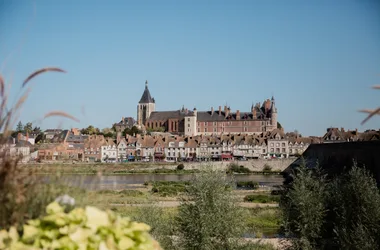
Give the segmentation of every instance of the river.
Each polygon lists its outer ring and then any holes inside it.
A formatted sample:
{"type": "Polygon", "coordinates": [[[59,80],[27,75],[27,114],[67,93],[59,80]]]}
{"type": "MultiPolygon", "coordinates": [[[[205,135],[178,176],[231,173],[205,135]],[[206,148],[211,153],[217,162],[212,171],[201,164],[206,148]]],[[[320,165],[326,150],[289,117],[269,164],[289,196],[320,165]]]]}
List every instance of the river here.
{"type": "MultiPolygon", "coordinates": [[[[181,175],[173,174],[130,174],[126,175],[108,175],[104,176],[88,175],[65,175],[60,178],[66,184],[83,188],[90,190],[108,189],[113,190],[117,190],[129,188],[134,188],[134,186],[138,186],[148,181],[186,181],[191,180],[194,174],[179,174],[181,175]]],[[[280,175],[234,175],[235,181],[251,181],[259,183],[260,186],[269,188],[277,185],[281,185],[283,181],[283,177],[280,175]]]]}

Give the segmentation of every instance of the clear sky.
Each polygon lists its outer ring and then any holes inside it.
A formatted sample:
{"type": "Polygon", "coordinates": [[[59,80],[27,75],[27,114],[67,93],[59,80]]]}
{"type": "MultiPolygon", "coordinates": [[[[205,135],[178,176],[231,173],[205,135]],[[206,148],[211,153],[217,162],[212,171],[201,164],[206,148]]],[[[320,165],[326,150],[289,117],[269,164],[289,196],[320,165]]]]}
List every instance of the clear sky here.
{"type": "Polygon", "coordinates": [[[136,106],[143,92],[145,80],[149,81],[149,89],[156,102],[156,110],[177,110],[183,106],[206,111],[228,103],[232,110],[249,111],[252,103],[260,102],[274,95],[279,113],[278,118],[286,131],[297,130],[304,135],[323,135],[327,127],[342,127],[361,130],[380,127],[380,117],[375,117],[363,126],[359,125],[366,115],[356,111],[365,108],[377,108],[380,104],[380,91],[372,90],[371,85],[380,84],[380,1],[370,0],[299,1],[241,0],[232,1],[176,0],[129,1],[65,0],[22,0],[16,1],[0,0],[0,54],[1,72],[8,81],[12,81],[12,97],[15,98],[24,78],[39,67],[57,66],[67,70],[67,74],[49,73],[33,80],[30,85],[33,89],[19,118],[24,122],[37,120],[51,110],[64,110],[80,119],[79,123],[59,118],[48,119],[36,124],[43,128],[64,127],[84,127],[91,124],[101,128],[110,127],[124,116],[136,117],[136,106]]]}

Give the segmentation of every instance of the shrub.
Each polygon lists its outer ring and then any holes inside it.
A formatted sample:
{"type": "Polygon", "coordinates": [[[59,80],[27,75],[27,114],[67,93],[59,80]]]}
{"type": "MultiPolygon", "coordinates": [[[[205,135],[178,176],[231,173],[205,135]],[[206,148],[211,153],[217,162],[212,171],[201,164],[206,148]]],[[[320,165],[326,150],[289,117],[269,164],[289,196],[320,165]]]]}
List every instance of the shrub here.
{"type": "Polygon", "coordinates": [[[248,195],[244,197],[244,201],[248,202],[263,203],[276,203],[280,201],[280,197],[279,196],[265,195],[248,195]]]}
{"type": "Polygon", "coordinates": [[[175,196],[182,192],[184,192],[189,182],[184,182],[164,181],[156,181],[158,182],[153,182],[153,186],[151,192],[156,193],[157,193],[161,196],[175,196]]]}
{"type": "Polygon", "coordinates": [[[310,249],[380,249],[380,195],[374,179],[367,170],[358,168],[355,163],[351,170],[337,176],[330,176],[328,183],[324,176],[318,171],[307,169],[302,165],[295,174],[293,182],[288,186],[283,195],[280,204],[284,217],[284,228],[288,236],[292,236],[292,245],[297,248],[310,249]]]}
{"type": "Polygon", "coordinates": [[[284,217],[284,222],[283,223],[286,234],[285,235],[292,238],[292,244],[295,249],[319,249],[318,245],[321,238],[326,212],[326,208],[324,203],[326,186],[322,176],[315,177],[313,172],[302,165],[295,173],[295,179],[287,191],[282,197],[280,204],[284,217]]]}
{"type": "Polygon", "coordinates": [[[259,185],[257,182],[249,181],[240,181],[236,183],[236,185],[238,188],[242,188],[257,189],[259,185]]]}
{"type": "Polygon", "coordinates": [[[177,166],[177,170],[183,170],[185,168],[184,164],[180,163],[182,164],[180,164],[177,166]]]}
{"type": "Polygon", "coordinates": [[[118,216],[111,211],[104,212],[94,207],[87,206],[85,209],[77,208],[66,214],[63,208],[58,203],[54,202],[46,207],[47,216],[37,220],[31,220],[23,226],[23,233],[19,236],[14,226],[8,231],[2,230],[0,233],[0,249],[67,249],[129,249],[133,247],[137,249],[161,249],[158,243],[149,234],[150,227],[146,224],[133,221],[126,217],[122,218],[118,216]]]}
{"type": "Polygon", "coordinates": [[[234,163],[230,163],[232,164],[229,164],[227,169],[227,173],[231,174],[234,173],[251,173],[251,171],[247,168],[241,165],[241,166],[238,165],[234,163]]]}
{"type": "Polygon", "coordinates": [[[272,167],[270,165],[266,164],[265,164],[263,168],[263,172],[272,172],[272,167]]]}
{"type": "Polygon", "coordinates": [[[177,220],[178,224],[178,234],[179,244],[185,249],[199,249],[203,250],[210,249],[231,249],[240,244],[233,239],[237,239],[245,229],[244,222],[241,220],[242,216],[242,210],[237,204],[231,190],[225,188],[228,186],[233,186],[233,181],[222,172],[209,169],[195,176],[186,190],[185,196],[179,208],[178,216],[177,220]]]}

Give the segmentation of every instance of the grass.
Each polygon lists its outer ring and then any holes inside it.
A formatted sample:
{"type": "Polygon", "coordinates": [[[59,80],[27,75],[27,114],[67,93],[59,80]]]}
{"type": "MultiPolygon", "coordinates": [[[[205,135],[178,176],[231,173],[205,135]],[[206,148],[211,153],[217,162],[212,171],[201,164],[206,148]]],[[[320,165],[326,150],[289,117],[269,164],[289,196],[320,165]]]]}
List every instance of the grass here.
{"type": "Polygon", "coordinates": [[[181,193],[182,193],[186,190],[186,186],[189,185],[189,182],[183,182],[165,181],[154,181],[156,182],[151,182],[152,187],[150,192],[158,194],[160,196],[166,197],[167,196],[177,196],[181,193]]]}
{"type": "Polygon", "coordinates": [[[250,208],[252,209],[247,209],[247,214],[245,220],[247,224],[249,231],[250,232],[255,234],[259,236],[266,232],[271,232],[275,233],[276,232],[280,229],[281,217],[281,213],[279,209],[280,208],[250,208]]]}
{"type": "Polygon", "coordinates": [[[258,194],[252,194],[244,197],[244,201],[246,202],[263,203],[278,203],[280,200],[280,196],[276,195],[272,195],[258,194]]]}

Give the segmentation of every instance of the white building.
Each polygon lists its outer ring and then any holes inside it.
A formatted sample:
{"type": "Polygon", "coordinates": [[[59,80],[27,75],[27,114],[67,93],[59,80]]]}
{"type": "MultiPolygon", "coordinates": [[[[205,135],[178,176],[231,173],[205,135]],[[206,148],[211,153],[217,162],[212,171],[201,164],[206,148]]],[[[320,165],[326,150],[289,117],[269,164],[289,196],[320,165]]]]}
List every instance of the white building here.
{"type": "Polygon", "coordinates": [[[121,161],[126,160],[128,156],[127,147],[127,143],[125,139],[123,138],[122,138],[117,146],[117,159],[121,161]]]}
{"type": "Polygon", "coordinates": [[[116,162],[117,158],[117,146],[112,140],[108,138],[105,142],[101,147],[101,162],[116,162]]]}

